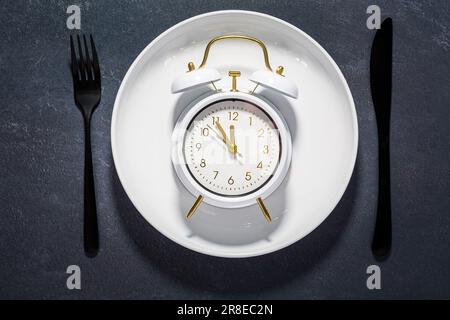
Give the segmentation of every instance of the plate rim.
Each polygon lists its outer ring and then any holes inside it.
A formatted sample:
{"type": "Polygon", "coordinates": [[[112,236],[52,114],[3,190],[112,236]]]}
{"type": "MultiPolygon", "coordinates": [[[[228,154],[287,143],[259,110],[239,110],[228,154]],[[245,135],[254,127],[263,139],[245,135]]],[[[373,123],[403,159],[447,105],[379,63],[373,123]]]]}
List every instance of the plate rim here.
{"type": "Polygon", "coordinates": [[[172,241],[183,247],[198,253],[223,258],[248,258],[260,256],[276,252],[294,244],[306,237],[315,230],[329,217],[341,200],[349,184],[354,171],[358,153],[359,137],[359,130],[355,103],[347,81],[338,65],[327,51],[314,39],[299,28],[292,24],[274,16],[260,12],[245,10],[218,10],[197,15],[181,21],[167,29],[150,42],[138,55],[128,69],[121,83],[114,102],[111,123],[111,148],[114,165],[121,184],[128,198],[136,209],[153,228],[172,241]],[[227,14],[239,14],[256,16],[265,18],[281,24],[299,33],[303,36],[314,46],[319,50],[330,63],[344,87],[347,99],[351,107],[351,115],[354,129],[353,132],[353,148],[351,158],[351,163],[345,175],[345,180],[341,187],[337,197],[327,215],[317,223],[310,226],[310,230],[305,233],[286,241],[268,249],[261,248],[261,250],[236,253],[225,251],[212,250],[202,246],[179,242],[178,240],[169,233],[164,232],[150,222],[142,213],[143,211],[129,195],[126,187],[127,183],[121,168],[118,165],[118,156],[115,133],[119,106],[126,84],[140,62],[147,53],[158,41],[174,30],[194,21],[207,17],[227,14]]]}

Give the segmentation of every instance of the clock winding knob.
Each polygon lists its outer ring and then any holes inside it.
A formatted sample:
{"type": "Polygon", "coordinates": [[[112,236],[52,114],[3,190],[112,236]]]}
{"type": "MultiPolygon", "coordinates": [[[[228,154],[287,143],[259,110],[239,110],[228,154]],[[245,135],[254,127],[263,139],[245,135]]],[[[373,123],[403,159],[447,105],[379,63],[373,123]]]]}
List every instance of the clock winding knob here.
{"type": "Polygon", "coordinates": [[[239,77],[241,76],[241,72],[239,71],[229,71],[229,76],[232,77],[232,87],[230,91],[233,92],[237,92],[237,77],[239,77]]]}

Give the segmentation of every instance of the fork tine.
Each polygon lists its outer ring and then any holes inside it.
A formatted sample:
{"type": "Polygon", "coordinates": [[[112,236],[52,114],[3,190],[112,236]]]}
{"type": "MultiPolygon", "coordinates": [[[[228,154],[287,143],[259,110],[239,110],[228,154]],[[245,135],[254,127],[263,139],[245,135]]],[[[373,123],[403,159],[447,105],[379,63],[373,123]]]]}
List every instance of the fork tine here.
{"type": "Polygon", "coordinates": [[[82,80],[86,80],[86,70],[85,61],[84,57],[81,43],[79,35],[77,35],[77,39],[79,52],[79,57],[80,75],[80,79],[82,80]]]}
{"type": "Polygon", "coordinates": [[[101,79],[100,69],[99,62],[98,58],[97,53],[92,35],[91,33],[90,36],[91,48],[93,59],[92,63],[93,65],[94,76],[95,80],[100,81],[101,79]]]}
{"type": "Polygon", "coordinates": [[[84,49],[85,53],[85,57],[86,71],[88,80],[93,80],[93,79],[92,60],[91,60],[87,43],[86,37],[87,36],[83,35],[84,49]]]}
{"type": "Polygon", "coordinates": [[[72,76],[74,80],[75,81],[79,79],[78,68],[77,59],[74,46],[73,39],[72,35],[70,35],[70,42],[71,56],[71,60],[72,76]]]}

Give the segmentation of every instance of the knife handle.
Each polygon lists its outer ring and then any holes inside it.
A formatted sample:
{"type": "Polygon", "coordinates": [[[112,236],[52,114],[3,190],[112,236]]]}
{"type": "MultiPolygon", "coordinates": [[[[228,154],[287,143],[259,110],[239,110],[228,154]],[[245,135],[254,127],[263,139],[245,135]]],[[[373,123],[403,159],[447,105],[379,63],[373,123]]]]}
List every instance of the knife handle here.
{"type": "Polygon", "coordinates": [[[379,180],[377,214],[375,229],[372,245],[372,251],[374,255],[380,258],[386,257],[390,254],[392,237],[391,205],[390,170],[390,161],[389,138],[388,129],[387,132],[383,130],[384,136],[379,137],[379,180]]]}

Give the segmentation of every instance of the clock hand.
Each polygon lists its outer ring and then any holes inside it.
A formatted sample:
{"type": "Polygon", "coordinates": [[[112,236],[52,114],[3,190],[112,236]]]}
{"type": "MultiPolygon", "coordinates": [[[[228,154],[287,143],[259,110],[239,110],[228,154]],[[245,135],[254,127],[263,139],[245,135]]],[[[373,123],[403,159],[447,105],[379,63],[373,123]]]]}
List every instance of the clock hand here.
{"type": "Polygon", "coordinates": [[[223,139],[222,135],[215,129],[213,128],[208,124],[207,123],[207,127],[215,133],[220,140],[226,144],[226,143],[223,139]]]}
{"type": "Polygon", "coordinates": [[[232,152],[235,156],[237,152],[237,145],[235,143],[235,127],[234,125],[230,125],[230,136],[231,146],[232,152]]]}
{"type": "MultiPolygon", "coordinates": [[[[208,124],[207,123],[207,127],[215,133],[219,139],[227,145],[227,143],[225,139],[224,141],[222,134],[220,133],[208,124]]],[[[236,149],[236,153],[239,157],[243,158],[243,155],[239,152],[237,151],[237,147],[236,149]]]]}
{"type": "Polygon", "coordinates": [[[216,123],[216,127],[217,127],[222,136],[222,138],[224,142],[228,147],[228,149],[230,153],[234,153],[234,149],[233,145],[228,138],[225,131],[219,122],[218,120],[216,123]]]}

